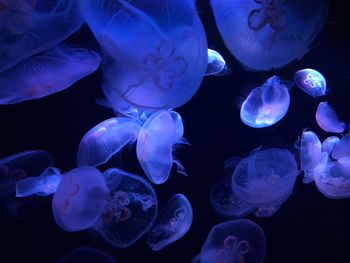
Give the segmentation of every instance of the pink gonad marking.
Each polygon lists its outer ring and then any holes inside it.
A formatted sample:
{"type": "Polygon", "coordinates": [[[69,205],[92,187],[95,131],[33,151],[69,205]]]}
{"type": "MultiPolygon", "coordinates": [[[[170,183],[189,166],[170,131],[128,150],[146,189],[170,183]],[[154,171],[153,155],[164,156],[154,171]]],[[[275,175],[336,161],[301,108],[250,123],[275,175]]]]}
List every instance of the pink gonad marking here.
{"type": "Polygon", "coordinates": [[[67,212],[69,208],[70,203],[70,199],[74,197],[78,194],[80,190],[80,186],[78,184],[74,184],[71,186],[75,188],[74,189],[68,196],[64,203],[64,205],[62,209],[62,212],[67,212]]]}

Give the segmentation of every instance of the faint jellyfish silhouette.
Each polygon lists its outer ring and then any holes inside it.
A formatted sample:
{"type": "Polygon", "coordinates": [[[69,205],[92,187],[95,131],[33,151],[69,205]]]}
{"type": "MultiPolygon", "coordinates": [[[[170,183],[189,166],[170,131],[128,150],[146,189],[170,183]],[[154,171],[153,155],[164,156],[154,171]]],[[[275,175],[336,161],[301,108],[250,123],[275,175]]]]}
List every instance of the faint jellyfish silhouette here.
{"type": "Polygon", "coordinates": [[[86,229],[92,226],[96,223],[107,203],[108,191],[104,177],[100,171],[95,168],[85,166],[87,167],[82,167],[76,168],[63,175],[52,201],[52,210],[56,223],[63,229],[67,231],[78,231],[86,229]]]}
{"type": "Polygon", "coordinates": [[[340,141],[340,139],[338,137],[334,136],[330,136],[325,139],[322,144],[322,151],[326,152],[330,156],[334,148],[340,141]]]}
{"type": "Polygon", "coordinates": [[[221,54],[214,50],[210,49],[208,49],[208,63],[205,75],[216,75],[223,71],[225,69],[226,65],[226,63],[224,59],[221,55],[221,54]]]}
{"type": "Polygon", "coordinates": [[[71,48],[67,46],[60,45],[50,50],[27,59],[8,70],[0,73],[0,104],[12,104],[27,100],[38,99],[61,91],[71,86],[77,81],[93,72],[99,67],[100,61],[100,56],[95,52],[79,48],[71,48]]]}
{"type": "Polygon", "coordinates": [[[200,254],[197,254],[191,261],[191,263],[200,263],[200,254]]]}
{"type": "Polygon", "coordinates": [[[338,118],[336,113],[333,108],[331,108],[329,104],[326,102],[320,102],[318,106],[316,113],[316,120],[320,128],[327,132],[340,133],[341,133],[345,130],[346,126],[344,122],[341,122],[338,118]]]}
{"type": "Polygon", "coordinates": [[[197,92],[207,67],[207,43],[205,33],[197,13],[194,1],[182,0],[178,1],[164,0],[154,0],[151,5],[148,1],[117,1],[97,0],[89,1],[79,0],[83,16],[107,55],[103,67],[103,72],[108,84],[104,88],[105,95],[113,106],[122,101],[141,109],[154,111],[179,107],[187,102],[197,92]]]}
{"type": "Polygon", "coordinates": [[[338,159],[350,156],[350,135],[349,133],[342,137],[339,142],[336,143],[333,150],[331,154],[332,158],[337,159],[338,159]]]}
{"type": "Polygon", "coordinates": [[[256,88],[251,92],[243,103],[241,107],[240,114],[241,120],[247,125],[256,128],[261,128],[270,126],[278,122],[284,117],[288,110],[290,102],[290,98],[288,88],[283,83],[276,75],[266,80],[267,81],[261,86],[256,88]]]}
{"type": "Polygon", "coordinates": [[[327,18],[329,2],[328,0],[298,0],[290,1],[278,0],[274,1],[266,0],[247,1],[239,0],[228,1],[218,0],[211,0],[211,4],[219,31],[224,41],[226,46],[239,62],[250,69],[257,70],[270,70],[274,68],[280,68],[293,61],[302,58],[309,49],[309,46],[322,28],[327,18]]]}
{"type": "Polygon", "coordinates": [[[80,143],[77,155],[77,166],[96,166],[107,162],[112,156],[116,154],[126,145],[136,141],[141,125],[139,121],[134,119],[122,117],[115,118],[111,118],[104,121],[94,127],[85,134],[80,143]]]}
{"type": "Polygon", "coordinates": [[[113,168],[103,172],[110,192],[107,204],[104,208],[98,221],[92,228],[101,235],[104,240],[116,247],[128,247],[134,243],[151,228],[156,218],[158,203],[156,194],[150,183],[139,176],[130,174],[118,169],[113,168]]]}
{"type": "Polygon", "coordinates": [[[278,206],[264,207],[258,207],[254,209],[253,214],[257,217],[270,217],[274,215],[279,209],[282,206],[280,205],[276,205],[278,206]]]}
{"type": "Polygon", "coordinates": [[[191,226],[193,218],[193,214],[192,207],[187,197],[181,194],[176,194],[171,198],[160,213],[154,224],[150,230],[148,236],[148,243],[152,250],[156,251],[160,250],[181,238],[187,233],[191,226]]]}
{"type": "Polygon", "coordinates": [[[235,220],[231,220],[217,225],[212,228],[206,240],[201,249],[200,260],[201,263],[234,263],[243,262],[256,263],[263,262],[265,257],[265,235],[262,229],[252,221],[244,219],[237,219],[235,220]]]}
{"type": "Polygon", "coordinates": [[[326,93],[327,89],[326,85],[326,81],[323,75],[319,72],[313,69],[307,69],[309,68],[297,71],[294,75],[294,81],[299,88],[309,95],[315,98],[320,96],[324,96],[326,93]]]}
{"type": "Polygon", "coordinates": [[[82,246],[75,249],[64,256],[55,263],[117,263],[117,261],[109,254],[103,251],[94,248],[83,246],[82,246]]]}
{"type": "Polygon", "coordinates": [[[137,151],[137,157],[147,177],[155,184],[162,184],[168,179],[173,163],[177,164],[177,170],[178,172],[186,175],[184,168],[181,163],[173,158],[173,151],[174,145],[184,142],[182,137],[183,133],[183,126],[181,118],[178,114],[163,110],[155,113],[149,117],[140,130],[138,135],[136,151],[137,151]]]}

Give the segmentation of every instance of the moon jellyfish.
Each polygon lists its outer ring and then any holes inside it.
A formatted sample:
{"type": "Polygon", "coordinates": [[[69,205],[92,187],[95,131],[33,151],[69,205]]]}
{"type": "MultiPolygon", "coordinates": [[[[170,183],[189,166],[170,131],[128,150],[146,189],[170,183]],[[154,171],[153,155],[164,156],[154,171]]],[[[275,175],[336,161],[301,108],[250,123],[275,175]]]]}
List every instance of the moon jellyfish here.
{"type": "Polygon", "coordinates": [[[104,172],[105,179],[110,192],[107,203],[102,212],[100,218],[93,228],[95,230],[102,236],[102,238],[115,247],[128,247],[134,243],[151,228],[156,218],[158,203],[155,191],[149,183],[139,176],[130,174],[118,169],[110,169],[104,172]]]}
{"type": "Polygon", "coordinates": [[[107,162],[111,157],[117,153],[126,145],[136,141],[141,125],[137,120],[129,118],[120,117],[118,118],[112,118],[105,120],[87,132],[82,139],[80,143],[77,155],[77,165],[82,166],[86,165],[91,166],[96,166],[107,162]]]}
{"type": "Polygon", "coordinates": [[[347,134],[341,138],[339,142],[337,142],[331,154],[331,155],[334,159],[338,159],[350,156],[350,135],[349,133],[347,134]]]}
{"type": "Polygon", "coordinates": [[[216,20],[217,26],[226,46],[239,62],[250,69],[257,70],[269,70],[282,67],[291,62],[297,59],[301,59],[308,50],[310,45],[322,28],[326,20],[328,13],[328,0],[297,0],[291,1],[277,0],[273,1],[269,0],[234,0],[230,1],[216,0],[210,0],[216,20]]]}
{"type": "Polygon", "coordinates": [[[344,131],[346,127],[345,123],[340,121],[337,116],[336,112],[331,108],[327,102],[321,102],[318,106],[316,113],[316,120],[320,128],[327,132],[340,133],[344,131]]]}
{"type": "Polygon", "coordinates": [[[168,179],[173,162],[176,164],[180,173],[185,173],[184,169],[180,162],[173,159],[173,145],[183,142],[182,136],[184,131],[181,117],[176,113],[164,110],[155,113],[149,117],[140,130],[137,141],[137,157],[147,177],[155,184],[162,184],[168,179]]]}
{"type": "Polygon", "coordinates": [[[78,6],[75,0],[0,0],[0,72],[7,70],[14,66],[21,61],[51,48],[60,43],[73,33],[79,29],[83,22],[82,18],[79,11],[78,6]]]}
{"type": "Polygon", "coordinates": [[[276,123],[284,117],[288,110],[290,102],[290,98],[288,89],[281,81],[278,76],[273,76],[266,81],[262,86],[256,88],[249,94],[247,98],[243,103],[240,111],[240,115],[241,119],[245,124],[254,128],[261,128],[270,126],[276,123]]]}
{"type": "Polygon", "coordinates": [[[190,228],[192,223],[193,217],[192,207],[187,197],[181,194],[176,194],[170,199],[163,209],[149,232],[148,239],[148,243],[152,250],[156,251],[160,250],[184,236],[190,228]]]}
{"type": "Polygon", "coordinates": [[[332,155],[331,154],[335,146],[340,140],[338,137],[335,136],[331,136],[327,138],[323,141],[322,146],[322,151],[326,152],[328,155],[332,155]]]}
{"type": "Polygon", "coordinates": [[[95,168],[91,167],[80,167],[70,171],[62,176],[62,179],[52,200],[52,210],[56,223],[63,229],[67,231],[77,231],[86,229],[92,226],[96,223],[107,203],[108,193],[108,189],[103,174],[95,168]]]}
{"type": "Polygon", "coordinates": [[[141,109],[154,111],[179,107],[187,102],[197,92],[207,67],[207,42],[203,27],[196,11],[195,1],[181,0],[177,1],[167,0],[114,1],[102,0],[94,0],[90,1],[80,0],[82,14],[98,40],[109,59],[103,66],[103,72],[108,84],[104,89],[106,96],[113,106],[122,101],[141,109]]]}
{"type": "Polygon", "coordinates": [[[215,75],[219,73],[225,69],[226,63],[223,57],[217,51],[210,49],[208,49],[208,63],[205,75],[215,75]]]}
{"type": "Polygon", "coordinates": [[[35,194],[41,196],[46,196],[55,193],[59,184],[61,180],[61,175],[59,169],[53,167],[49,167],[39,176],[26,178],[19,180],[16,185],[16,197],[23,197],[30,196],[35,194]]]}
{"type": "Polygon", "coordinates": [[[100,56],[95,52],[79,48],[72,48],[61,45],[44,53],[32,57],[18,64],[14,67],[4,72],[0,73],[0,104],[11,104],[33,99],[37,99],[59,92],[69,87],[82,78],[92,73],[99,67],[100,61],[100,56]]]}
{"type": "Polygon", "coordinates": [[[57,261],[56,263],[80,263],[78,262],[85,263],[116,263],[116,260],[110,255],[100,250],[93,248],[83,246],[77,248],[70,252],[62,258],[57,261]]]}
{"type": "Polygon", "coordinates": [[[201,263],[239,263],[243,262],[256,263],[263,263],[265,256],[265,235],[262,229],[252,221],[244,219],[236,219],[216,225],[212,228],[206,240],[201,249],[200,260],[201,263]]]}
{"type": "Polygon", "coordinates": [[[307,69],[309,68],[297,71],[294,75],[294,80],[297,86],[306,93],[315,98],[320,96],[324,96],[326,93],[326,81],[325,79],[321,73],[313,69],[307,69]]]}

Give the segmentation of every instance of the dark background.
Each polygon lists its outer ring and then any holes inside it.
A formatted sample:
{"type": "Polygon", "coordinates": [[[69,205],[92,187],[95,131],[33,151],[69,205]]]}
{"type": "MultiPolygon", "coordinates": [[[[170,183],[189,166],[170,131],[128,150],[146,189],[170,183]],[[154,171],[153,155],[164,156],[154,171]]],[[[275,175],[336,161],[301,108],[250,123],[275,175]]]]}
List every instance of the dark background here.
{"type": "MultiPolygon", "coordinates": [[[[350,17],[343,1],[332,1],[329,19],[322,31],[312,44],[310,51],[303,59],[275,72],[247,72],[239,65],[225,47],[217,31],[209,3],[198,3],[198,8],[207,33],[209,47],[219,51],[226,59],[230,73],[222,76],[205,78],[198,92],[190,102],[177,110],[183,118],[185,129],[185,136],[192,145],[181,149],[175,155],[181,160],[189,174],[188,178],[174,174],[164,185],[154,186],[158,194],[160,208],[174,193],[184,193],[192,203],[194,214],[194,221],[189,233],[175,243],[158,252],[154,252],[147,246],[145,236],[134,245],[126,249],[114,248],[87,231],[72,233],[63,231],[56,225],[52,216],[49,202],[29,215],[4,227],[0,227],[0,262],[54,262],[74,248],[83,245],[92,246],[110,253],[121,263],[155,262],[180,263],[188,263],[200,250],[211,227],[226,220],[215,213],[209,204],[209,193],[211,185],[223,174],[223,164],[231,156],[245,156],[253,149],[261,145],[272,147],[292,147],[304,128],[308,128],[316,132],[323,141],[328,135],[317,127],[314,116],[319,100],[312,98],[294,86],[291,90],[291,103],[288,114],[276,125],[263,129],[254,129],[244,125],[239,119],[239,104],[248,93],[250,85],[263,83],[267,78],[275,74],[286,80],[291,80],[295,71],[307,67],[315,68],[324,74],[327,81],[329,92],[327,99],[342,119],[350,123],[350,17]]],[[[21,151],[33,149],[46,149],[51,153],[55,161],[55,165],[65,172],[74,168],[76,151],[82,136],[92,127],[113,115],[112,111],[95,104],[95,99],[103,97],[100,87],[102,73],[98,71],[77,83],[67,90],[40,100],[26,102],[10,106],[0,106],[0,156],[7,156],[21,151]]],[[[314,184],[303,185],[299,177],[292,195],[274,216],[264,219],[251,216],[246,217],[261,225],[266,235],[267,240],[266,263],[322,262],[341,263],[350,261],[350,199],[330,200],[319,193],[314,184]]],[[[123,168],[134,173],[143,174],[137,162],[134,148],[130,147],[122,155],[123,168]]],[[[87,29],[83,28],[72,40],[95,44],[87,29]]]]}

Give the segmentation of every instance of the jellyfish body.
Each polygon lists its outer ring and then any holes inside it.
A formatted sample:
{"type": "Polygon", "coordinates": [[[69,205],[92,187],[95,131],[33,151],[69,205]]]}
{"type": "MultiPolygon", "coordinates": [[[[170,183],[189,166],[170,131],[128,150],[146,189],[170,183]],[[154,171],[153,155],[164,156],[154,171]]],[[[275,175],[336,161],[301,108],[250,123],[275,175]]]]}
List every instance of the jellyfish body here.
{"type": "Polygon", "coordinates": [[[316,113],[316,120],[320,128],[327,132],[340,133],[344,131],[346,127],[345,123],[340,121],[337,116],[336,112],[330,106],[327,102],[321,102],[318,106],[316,113]]]}
{"type": "Polygon", "coordinates": [[[201,249],[200,260],[201,263],[234,263],[238,262],[261,263],[264,261],[265,255],[265,235],[262,229],[252,221],[244,219],[237,219],[235,220],[231,220],[214,226],[211,230],[206,240],[201,249]]]}
{"type": "Polygon", "coordinates": [[[152,114],[139,131],[137,142],[137,157],[147,177],[155,184],[162,184],[168,179],[171,169],[173,163],[177,164],[178,168],[178,172],[184,173],[184,169],[180,163],[173,158],[173,144],[181,143],[183,132],[183,125],[180,115],[164,110],[152,114]]]}
{"type": "Polygon", "coordinates": [[[306,93],[315,98],[320,96],[324,96],[326,93],[327,89],[326,85],[326,81],[323,75],[319,72],[313,69],[310,69],[306,68],[308,69],[304,69],[297,71],[294,75],[294,81],[298,87],[306,93]]]}
{"type": "Polygon", "coordinates": [[[325,139],[322,144],[322,151],[326,152],[329,155],[331,155],[333,150],[336,145],[341,140],[338,137],[334,136],[330,136],[325,139]]]}
{"type": "Polygon", "coordinates": [[[109,254],[100,250],[94,248],[82,246],[75,249],[64,256],[55,263],[75,263],[82,262],[89,263],[87,262],[102,263],[117,263],[115,259],[109,254]]]}
{"type": "Polygon", "coordinates": [[[277,76],[273,76],[266,81],[262,86],[256,88],[249,94],[247,98],[243,103],[241,107],[240,114],[241,120],[247,125],[256,128],[261,128],[270,126],[274,124],[283,118],[287,112],[289,107],[290,99],[288,88],[285,86],[277,76]]]}
{"type": "Polygon", "coordinates": [[[225,69],[226,63],[224,59],[221,55],[221,54],[214,50],[210,49],[208,49],[208,63],[205,75],[215,75],[219,73],[225,69]]]}
{"type": "Polygon", "coordinates": [[[32,57],[18,64],[12,68],[4,72],[0,73],[0,104],[11,104],[33,99],[37,99],[59,92],[71,86],[77,81],[93,72],[98,68],[100,61],[100,57],[97,53],[83,49],[70,48],[61,45],[53,49],[32,57]]]}
{"type": "Polygon", "coordinates": [[[141,125],[137,120],[129,118],[120,117],[116,118],[112,118],[105,120],[87,132],[82,139],[80,143],[77,155],[77,166],[96,166],[107,162],[112,156],[116,154],[126,145],[136,141],[141,125]]]}
{"type": "Polygon", "coordinates": [[[350,156],[350,134],[346,134],[345,136],[341,138],[339,142],[336,143],[331,154],[332,158],[337,159],[338,159],[350,156]]]}
{"type": "Polygon", "coordinates": [[[193,217],[192,207],[187,197],[181,194],[176,194],[170,199],[163,209],[152,227],[149,232],[148,237],[148,244],[154,251],[158,251],[169,245],[182,237],[187,233],[190,228],[192,223],[193,217]]]}
{"type": "Polygon", "coordinates": [[[239,0],[228,1],[218,0],[211,0],[211,4],[219,31],[224,41],[226,46],[239,62],[250,69],[257,70],[269,70],[282,67],[296,59],[301,59],[308,50],[311,43],[322,28],[326,20],[328,12],[328,0],[301,0],[287,1],[279,0],[273,1],[265,0],[257,1],[251,0],[247,1],[239,0]]]}
{"type": "Polygon", "coordinates": [[[80,4],[83,16],[95,35],[110,61],[106,59],[103,68],[104,75],[108,83],[104,90],[107,97],[113,106],[120,101],[124,101],[138,108],[153,111],[178,107],[187,102],[197,92],[207,66],[207,43],[203,27],[196,12],[195,1],[181,0],[177,1],[167,0],[154,0],[151,4],[148,0],[132,1],[122,1],[94,0],[90,1],[80,0],[80,4]]]}
{"type": "Polygon", "coordinates": [[[139,176],[130,174],[118,169],[109,169],[103,173],[110,192],[107,203],[103,210],[99,219],[93,227],[95,231],[102,236],[102,238],[113,246],[118,247],[128,247],[134,243],[151,228],[156,218],[158,203],[156,194],[150,183],[139,176]]]}
{"type": "Polygon", "coordinates": [[[86,229],[94,225],[100,216],[107,203],[108,189],[103,174],[95,168],[86,166],[74,169],[63,175],[52,201],[52,210],[56,223],[63,229],[67,231],[78,231],[86,229]]]}

